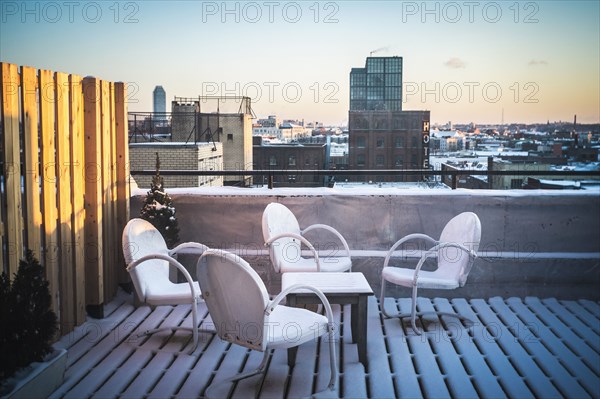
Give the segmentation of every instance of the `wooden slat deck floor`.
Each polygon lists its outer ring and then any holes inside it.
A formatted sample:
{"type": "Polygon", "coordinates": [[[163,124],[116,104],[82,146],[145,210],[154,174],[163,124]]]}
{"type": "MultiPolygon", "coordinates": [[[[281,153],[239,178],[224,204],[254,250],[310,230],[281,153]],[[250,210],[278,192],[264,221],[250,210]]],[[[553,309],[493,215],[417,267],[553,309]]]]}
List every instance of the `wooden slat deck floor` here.
{"type": "MultiPolygon", "coordinates": [[[[340,374],[336,390],[317,393],[316,397],[375,398],[411,397],[456,398],[478,397],[501,398],[600,397],[600,303],[586,300],[571,301],[531,298],[452,300],[419,298],[418,308],[422,311],[434,310],[458,312],[473,319],[474,325],[465,327],[452,318],[429,316],[421,319],[428,333],[415,336],[406,321],[382,318],[377,298],[371,297],[369,301],[368,334],[368,370],[359,362],[356,345],[352,343],[349,320],[350,308],[334,305],[339,334],[336,340],[340,374]]],[[[210,394],[215,397],[248,398],[285,398],[308,397],[325,388],[329,378],[328,351],[324,338],[304,344],[299,349],[295,366],[289,370],[285,350],[272,351],[264,381],[258,375],[234,385],[217,383],[239,372],[256,369],[263,355],[228,343],[208,334],[202,335],[199,348],[190,356],[186,352],[192,336],[188,331],[164,332],[138,338],[136,332],[159,326],[191,325],[190,306],[133,307],[131,296],[121,292],[106,308],[107,317],[102,320],[89,320],[54,345],[68,349],[68,366],[65,383],[51,396],[57,398],[189,398],[204,397],[207,386],[216,383],[210,394]]],[[[386,310],[409,311],[410,300],[386,298],[386,310]]],[[[205,307],[200,305],[203,323],[210,326],[211,321],[205,307]]]]}

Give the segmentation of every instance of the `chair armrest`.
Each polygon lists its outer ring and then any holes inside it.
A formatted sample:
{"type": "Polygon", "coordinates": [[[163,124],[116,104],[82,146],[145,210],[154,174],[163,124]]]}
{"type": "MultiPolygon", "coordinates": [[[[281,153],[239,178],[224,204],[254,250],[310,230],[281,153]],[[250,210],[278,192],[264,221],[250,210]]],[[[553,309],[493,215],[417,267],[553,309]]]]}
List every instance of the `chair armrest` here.
{"type": "Polygon", "coordinates": [[[265,310],[265,315],[270,315],[273,311],[287,295],[295,291],[304,290],[308,290],[316,294],[324,305],[325,310],[328,321],[329,327],[333,329],[333,315],[331,306],[328,300],[321,290],[311,286],[299,284],[296,284],[289,287],[285,290],[281,292],[270,302],[265,310]]]}
{"type": "Polygon", "coordinates": [[[304,234],[312,230],[318,229],[322,229],[330,232],[337,236],[338,238],[342,243],[346,252],[347,257],[351,258],[350,257],[350,250],[346,240],[345,239],[336,229],[328,225],[322,224],[313,224],[301,231],[301,233],[304,237],[304,234]]]}
{"type": "Polygon", "coordinates": [[[467,253],[470,257],[476,258],[477,254],[473,251],[462,245],[457,243],[447,242],[438,243],[438,244],[431,248],[422,255],[415,269],[413,279],[413,286],[417,286],[418,274],[426,259],[432,257],[436,257],[439,250],[443,248],[454,247],[459,249],[467,253]]]}
{"type": "Polygon", "coordinates": [[[190,288],[192,295],[192,304],[196,302],[200,294],[199,292],[194,295],[194,289],[193,280],[191,276],[184,266],[176,260],[169,256],[164,254],[151,254],[143,257],[129,264],[126,269],[129,272],[142,263],[149,260],[158,259],[166,261],[170,264],[176,267],[184,276],[190,288]]]}
{"type": "Polygon", "coordinates": [[[209,249],[206,245],[195,242],[186,242],[179,245],[172,249],[168,252],[171,256],[176,254],[180,252],[185,253],[201,254],[208,249],[209,249]]]}
{"type": "Polygon", "coordinates": [[[390,260],[394,252],[398,247],[406,242],[419,239],[427,241],[433,244],[438,244],[438,241],[429,236],[425,234],[419,233],[415,233],[406,236],[397,241],[390,249],[387,254],[384,263],[384,268],[388,266],[390,260]]]}
{"type": "Polygon", "coordinates": [[[263,244],[267,247],[273,245],[274,242],[282,238],[293,238],[297,239],[304,244],[313,252],[315,261],[317,266],[317,272],[320,272],[320,261],[317,252],[312,244],[305,238],[300,235],[292,233],[283,233],[272,237],[263,244]]]}

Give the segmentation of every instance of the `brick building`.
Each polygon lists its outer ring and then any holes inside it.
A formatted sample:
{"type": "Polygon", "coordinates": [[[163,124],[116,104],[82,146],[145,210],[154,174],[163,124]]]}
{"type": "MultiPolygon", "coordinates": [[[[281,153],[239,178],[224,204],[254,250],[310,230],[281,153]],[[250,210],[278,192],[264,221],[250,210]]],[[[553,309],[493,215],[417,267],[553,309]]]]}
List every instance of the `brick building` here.
{"type": "MultiPolygon", "coordinates": [[[[132,170],[155,170],[156,160],[156,153],[159,157],[161,170],[221,170],[223,165],[223,148],[221,143],[190,143],[190,144],[171,142],[162,143],[154,142],[150,143],[129,143],[129,157],[132,170]]],[[[163,176],[166,189],[182,187],[215,186],[223,186],[223,176],[163,176]]],[[[152,176],[140,176],[135,176],[135,180],[139,188],[150,188],[152,176]]]]}
{"type": "MultiPolygon", "coordinates": [[[[289,174],[281,176],[274,176],[274,183],[278,186],[286,187],[301,186],[323,186],[325,176],[311,175],[299,175],[294,173],[294,171],[301,170],[309,170],[326,169],[326,156],[327,144],[277,144],[263,145],[263,141],[261,137],[254,137],[253,154],[254,164],[254,169],[272,170],[289,170],[289,174]]],[[[255,184],[267,184],[266,181],[261,182],[257,176],[255,184]]]]}

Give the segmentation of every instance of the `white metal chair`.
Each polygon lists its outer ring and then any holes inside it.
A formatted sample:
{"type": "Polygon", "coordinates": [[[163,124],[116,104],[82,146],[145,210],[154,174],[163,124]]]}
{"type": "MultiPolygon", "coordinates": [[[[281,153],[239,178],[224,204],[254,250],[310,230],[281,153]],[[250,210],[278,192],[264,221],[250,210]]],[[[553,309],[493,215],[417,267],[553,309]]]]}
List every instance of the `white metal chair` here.
{"type": "MultiPolygon", "coordinates": [[[[269,247],[270,258],[276,272],[284,273],[289,272],[338,272],[351,271],[352,264],[349,247],[345,239],[337,230],[330,226],[322,224],[315,224],[301,230],[294,214],[286,207],[279,203],[271,203],[264,209],[262,220],[262,229],[265,245],[269,247]],[[317,249],[303,236],[308,232],[317,229],[322,229],[334,234],[342,242],[344,256],[330,256],[319,258],[317,249]],[[315,256],[311,258],[305,258],[301,256],[301,244],[306,245],[315,256]]],[[[330,252],[338,252],[335,247],[326,246],[323,250],[330,252]]]]}
{"type": "MultiPolygon", "coordinates": [[[[464,212],[454,217],[447,223],[442,232],[439,241],[424,234],[417,233],[406,236],[395,243],[388,252],[384,262],[382,273],[381,304],[382,312],[385,317],[398,317],[403,318],[410,315],[404,314],[389,315],[385,309],[384,302],[386,281],[394,284],[412,288],[411,326],[414,332],[420,336],[421,332],[416,327],[416,313],[417,292],[418,288],[433,289],[454,289],[464,286],[472,266],[481,237],[481,226],[480,221],[476,214],[471,212],[464,212]],[[432,247],[423,252],[415,269],[402,268],[389,265],[390,260],[395,250],[401,245],[412,240],[423,240],[432,247]],[[437,269],[433,271],[425,271],[421,269],[427,258],[437,257],[437,269]]],[[[468,322],[471,320],[457,314],[452,313],[437,312],[435,314],[455,317],[468,322]]]]}
{"type": "MultiPolygon", "coordinates": [[[[329,349],[331,376],[328,386],[332,391],[337,380],[337,366],[334,342],[334,324],[331,306],[322,292],[312,287],[303,285],[295,285],[283,291],[270,301],[265,285],[256,272],[247,262],[240,257],[222,250],[209,249],[203,253],[198,262],[198,279],[205,301],[219,337],[224,340],[251,349],[264,352],[263,360],[255,371],[239,374],[220,383],[228,383],[237,381],[265,372],[270,350],[295,347],[328,333],[329,337],[329,349]],[[299,290],[308,290],[314,292],[322,301],[326,316],[304,309],[284,306],[279,304],[287,294],[299,290]],[[289,328],[293,325],[293,335],[289,328]]],[[[207,389],[206,396],[210,396],[207,389]]]]}
{"type": "Polygon", "coordinates": [[[198,316],[197,303],[202,301],[200,289],[198,283],[194,281],[184,266],[172,257],[179,252],[194,252],[200,254],[209,248],[201,243],[188,242],[181,244],[172,250],[168,249],[164,239],[158,230],[146,220],[136,218],[129,221],[124,229],[122,237],[124,257],[137,295],[141,302],[152,306],[190,304],[192,309],[193,327],[165,327],[141,332],[138,336],[150,334],[160,331],[181,329],[193,331],[193,346],[190,353],[194,351],[198,344],[198,331],[215,333],[211,330],[198,329],[198,316]],[[169,265],[173,265],[182,273],[187,281],[183,283],[172,283],[169,278],[169,265]]]}

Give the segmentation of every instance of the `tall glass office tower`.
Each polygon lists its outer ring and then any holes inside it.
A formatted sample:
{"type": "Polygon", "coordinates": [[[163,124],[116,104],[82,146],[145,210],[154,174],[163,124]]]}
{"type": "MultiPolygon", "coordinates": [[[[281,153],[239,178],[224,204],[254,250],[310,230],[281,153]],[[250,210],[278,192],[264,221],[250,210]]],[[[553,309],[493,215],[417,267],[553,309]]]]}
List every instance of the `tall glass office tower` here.
{"type": "Polygon", "coordinates": [[[350,111],[398,111],[402,110],[402,57],[395,56],[393,57],[368,57],[364,68],[352,68],[350,74],[350,111]]]}
{"type": "Polygon", "coordinates": [[[156,86],[153,92],[153,112],[165,113],[166,111],[166,93],[162,86],[156,86]]]}

